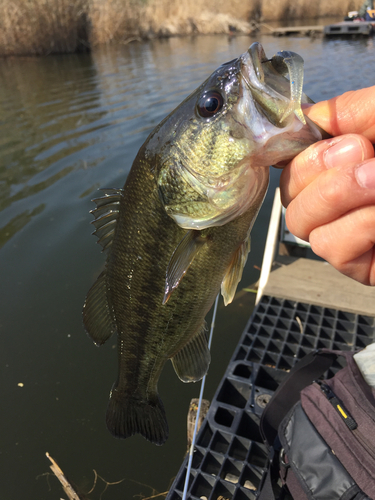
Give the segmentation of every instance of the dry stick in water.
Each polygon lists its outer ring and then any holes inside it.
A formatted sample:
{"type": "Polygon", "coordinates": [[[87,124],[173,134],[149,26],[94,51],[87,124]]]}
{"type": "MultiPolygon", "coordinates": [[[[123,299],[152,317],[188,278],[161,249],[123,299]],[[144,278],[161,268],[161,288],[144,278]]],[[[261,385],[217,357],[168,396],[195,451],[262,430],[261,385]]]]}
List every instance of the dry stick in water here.
{"type": "Polygon", "coordinates": [[[115,482],[109,482],[107,481],[97,473],[95,469],[93,469],[94,475],[95,475],[94,482],[93,486],[89,492],[87,493],[88,495],[93,492],[96,486],[98,477],[100,479],[105,483],[105,487],[103,491],[101,493],[100,498],[101,500],[102,496],[109,486],[116,485],[121,483],[126,480],[125,479],[125,478],[115,482]]]}
{"type": "Polygon", "coordinates": [[[75,491],[66,478],[63,472],[52,457],[50,456],[48,452],[46,454],[47,458],[51,461],[52,465],[51,464],[50,468],[60,482],[63,488],[69,499],[70,500],[80,500],[79,497],[75,491]]]}
{"type": "Polygon", "coordinates": [[[145,497],[141,500],[152,500],[160,497],[164,497],[164,499],[169,492],[170,491],[168,491],[160,493],[159,493],[155,495],[147,497],[145,497]]]}
{"type": "Polygon", "coordinates": [[[143,500],[150,500],[156,498],[163,497],[161,496],[167,497],[168,491],[160,493],[156,493],[155,489],[148,485],[134,480],[125,478],[115,482],[108,482],[93,469],[95,477],[94,479],[94,483],[91,489],[87,493],[87,495],[91,494],[95,490],[97,483],[98,478],[103,481],[106,485],[104,489],[101,493],[99,498],[101,499],[106,490],[107,490],[108,486],[117,485],[121,483],[126,480],[128,480],[140,485],[145,486],[148,488],[152,489],[153,493],[152,496],[145,497],[140,495],[135,495],[140,497],[143,500]]]}

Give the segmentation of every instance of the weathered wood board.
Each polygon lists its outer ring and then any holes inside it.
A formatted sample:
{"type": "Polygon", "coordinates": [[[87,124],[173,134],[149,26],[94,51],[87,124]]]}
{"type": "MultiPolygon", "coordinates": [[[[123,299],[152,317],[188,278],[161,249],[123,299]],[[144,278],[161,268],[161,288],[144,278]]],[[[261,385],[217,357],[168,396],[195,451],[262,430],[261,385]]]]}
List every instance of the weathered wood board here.
{"type": "Polygon", "coordinates": [[[296,258],[278,255],[272,271],[264,290],[264,294],[296,301],[309,303],[321,306],[373,316],[375,315],[375,288],[363,285],[341,274],[326,262],[302,258],[296,258]]]}

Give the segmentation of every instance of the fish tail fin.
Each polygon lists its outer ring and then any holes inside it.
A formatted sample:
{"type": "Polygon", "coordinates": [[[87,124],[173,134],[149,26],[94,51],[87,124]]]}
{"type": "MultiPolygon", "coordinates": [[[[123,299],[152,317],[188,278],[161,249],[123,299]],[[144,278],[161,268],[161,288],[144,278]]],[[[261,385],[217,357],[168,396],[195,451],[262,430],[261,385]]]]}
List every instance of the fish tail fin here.
{"type": "Polygon", "coordinates": [[[168,425],[163,404],[156,391],[146,399],[140,396],[136,397],[120,391],[114,386],[108,405],[106,416],[106,422],[108,429],[114,437],[125,439],[135,434],[139,433],[148,440],[157,445],[162,445],[168,439],[168,425]]]}

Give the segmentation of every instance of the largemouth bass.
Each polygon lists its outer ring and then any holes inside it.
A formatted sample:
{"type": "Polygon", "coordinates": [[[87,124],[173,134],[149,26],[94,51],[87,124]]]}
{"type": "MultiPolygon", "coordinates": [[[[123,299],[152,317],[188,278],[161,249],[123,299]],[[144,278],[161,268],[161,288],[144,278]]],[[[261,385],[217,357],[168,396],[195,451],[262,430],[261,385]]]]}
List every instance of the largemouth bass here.
{"type": "Polygon", "coordinates": [[[207,371],[210,361],[204,319],[220,289],[226,305],[232,301],[250,249],[250,232],[268,187],[270,165],[290,159],[314,142],[322,138],[321,131],[302,114],[301,103],[310,101],[302,92],[303,76],[303,59],[293,52],[280,52],[268,60],[261,45],[256,43],[240,57],[221,66],[194,92],[156,127],[138,152],[123,189],[105,190],[103,196],[95,200],[97,206],[93,211],[98,241],[108,252],[105,268],[87,295],[83,311],[84,325],[89,335],[98,346],[116,332],[118,345],[118,377],[112,389],[106,415],[107,427],[115,437],[126,438],[136,433],[159,445],[164,443],[168,435],[168,427],[164,408],[157,390],[158,379],[165,363],[170,359],[179,378],[185,383],[200,380],[207,371]]]}

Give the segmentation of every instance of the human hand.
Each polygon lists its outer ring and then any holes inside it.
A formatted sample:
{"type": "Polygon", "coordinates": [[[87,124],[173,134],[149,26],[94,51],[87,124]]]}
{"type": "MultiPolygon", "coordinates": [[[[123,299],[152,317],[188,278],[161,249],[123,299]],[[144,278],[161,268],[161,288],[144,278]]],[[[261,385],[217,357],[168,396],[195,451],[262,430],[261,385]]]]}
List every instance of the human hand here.
{"type": "Polygon", "coordinates": [[[314,252],[329,262],[342,273],[366,285],[375,285],[375,164],[373,143],[375,142],[375,87],[349,92],[328,101],[322,101],[304,110],[306,115],[334,137],[314,144],[293,159],[282,171],[280,182],[282,204],[287,207],[286,222],[290,232],[303,239],[309,241],[314,252]]]}

